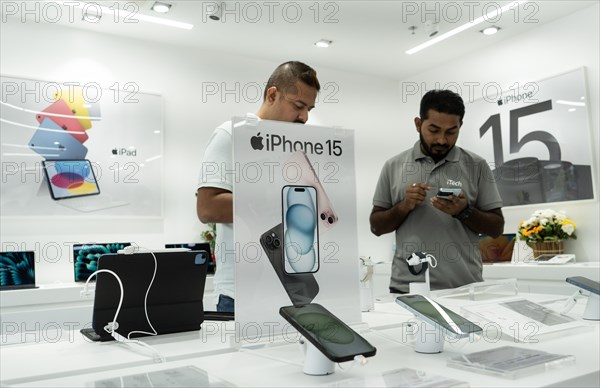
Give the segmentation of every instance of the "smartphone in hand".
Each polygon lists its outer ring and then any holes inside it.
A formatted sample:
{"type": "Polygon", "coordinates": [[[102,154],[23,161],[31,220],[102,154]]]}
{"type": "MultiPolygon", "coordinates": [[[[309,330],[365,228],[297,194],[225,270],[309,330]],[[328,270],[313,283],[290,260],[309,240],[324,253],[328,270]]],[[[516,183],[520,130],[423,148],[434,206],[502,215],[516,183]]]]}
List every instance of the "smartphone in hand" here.
{"type": "Polygon", "coordinates": [[[458,197],[462,191],[460,188],[440,188],[437,193],[436,196],[439,198],[449,200],[451,195],[452,196],[458,197]]]}

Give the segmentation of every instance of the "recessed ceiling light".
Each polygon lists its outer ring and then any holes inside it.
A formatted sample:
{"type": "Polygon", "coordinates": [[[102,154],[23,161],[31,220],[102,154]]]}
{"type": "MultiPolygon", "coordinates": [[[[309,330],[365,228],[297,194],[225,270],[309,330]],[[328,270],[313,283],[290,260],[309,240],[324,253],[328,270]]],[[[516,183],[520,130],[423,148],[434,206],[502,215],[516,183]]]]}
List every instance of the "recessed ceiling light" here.
{"type": "Polygon", "coordinates": [[[529,0],[517,0],[503,7],[498,10],[496,9],[469,22],[455,28],[445,33],[436,35],[434,38],[408,50],[404,53],[411,55],[433,45],[451,37],[472,27],[489,20],[492,18],[497,17],[498,12],[502,14],[512,8],[518,7],[522,4],[527,2],[529,0]]]}
{"type": "Polygon", "coordinates": [[[320,40],[314,43],[315,46],[322,48],[328,48],[333,42],[334,41],[323,39],[320,40]]]}
{"type": "Polygon", "coordinates": [[[153,6],[152,5],[152,10],[158,13],[165,13],[169,12],[172,5],[167,3],[159,2],[155,2],[153,6]]]}
{"type": "MultiPolygon", "coordinates": [[[[125,18],[129,16],[127,12],[114,12],[113,8],[101,6],[96,3],[91,3],[80,1],[52,0],[45,0],[48,2],[52,2],[85,10],[83,11],[85,16],[87,8],[94,8],[101,12],[101,14],[112,15],[125,18]],[[90,7],[90,3],[91,4],[95,7],[90,7]]],[[[189,30],[193,29],[194,25],[189,23],[180,22],[173,20],[165,19],[161,17],[152,16],[140,13],[131,16],[131,20],[136,20],[158,24],[189,30]]]]}
{"type": "Polygon", "coordinates": [[[497,33],[500,29],[499,27],[495,26],[491,26],[479,31],[485,35],[493,35],[497,33]]]}

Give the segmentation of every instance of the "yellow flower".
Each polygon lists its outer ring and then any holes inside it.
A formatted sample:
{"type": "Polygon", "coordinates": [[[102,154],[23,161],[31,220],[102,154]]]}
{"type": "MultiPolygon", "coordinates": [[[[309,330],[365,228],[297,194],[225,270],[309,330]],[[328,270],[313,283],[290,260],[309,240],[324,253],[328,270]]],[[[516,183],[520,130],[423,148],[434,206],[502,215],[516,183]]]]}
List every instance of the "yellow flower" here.
{"type": "Polygon", "coordinates": [[[566,225],[568,224],[573,225],[574,228],[576,228],[576,224],[571,220],[569,219],[565,219],[562,221],[562,225],[566,225]]]}

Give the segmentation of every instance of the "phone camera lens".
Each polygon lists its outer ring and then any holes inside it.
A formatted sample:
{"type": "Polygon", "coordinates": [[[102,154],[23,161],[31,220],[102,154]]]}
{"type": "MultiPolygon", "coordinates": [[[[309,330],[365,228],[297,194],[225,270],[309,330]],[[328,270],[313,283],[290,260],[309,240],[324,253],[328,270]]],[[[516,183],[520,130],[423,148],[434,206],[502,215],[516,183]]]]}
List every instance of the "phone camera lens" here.
{"type": "Polygon", "coordinates": [[[321,213],[320,217],[321,217],[322,220],[325,220],[326,218],[326,214],[325,213],[321,213]]]}
{"type": "Polygon", "coordinates": [[[278,238],[274,238],[276,239],[273,239],[273,246],[276,248],[278,248],[281,244],[280,240],[278,238]]]}
{"type": "Polygon", "coordinates": [[[267,235],[265,238],[265,242],[269,245],[272,244],[273,240],[273,239],[271,235],[267,235]]]}
{"type": "Polygon", "coordinates": [[[329,218],[328,216],[328,220],[329,224],[333,224],[334,222],[334,218],[330,216],[329,218]]]}

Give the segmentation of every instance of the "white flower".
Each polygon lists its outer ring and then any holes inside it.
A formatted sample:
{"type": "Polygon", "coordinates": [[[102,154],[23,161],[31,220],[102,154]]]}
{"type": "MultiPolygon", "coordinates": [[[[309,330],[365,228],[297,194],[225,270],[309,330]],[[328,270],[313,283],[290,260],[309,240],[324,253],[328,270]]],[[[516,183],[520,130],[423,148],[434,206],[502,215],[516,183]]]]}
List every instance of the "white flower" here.
{"type": "Polygon", "coordinates": [[[554,217],[556,213],[551,209],[546,209],[541,212],[541,217],[544,218],[552,218],[554,217]]]}
{"type": "Polygon", "coordinates": [[[548,218],[541,218],[540,221],[539,221],[542,226],[544,226],[549,222],[548,218]]]}
{"type": "Polygon", "coordinates": [[[573,233],[575,229],[573,225],[569,223],[570,224],[566,224],[562,225],[561,229],[568,235],[571,236],[573,233]]]}

